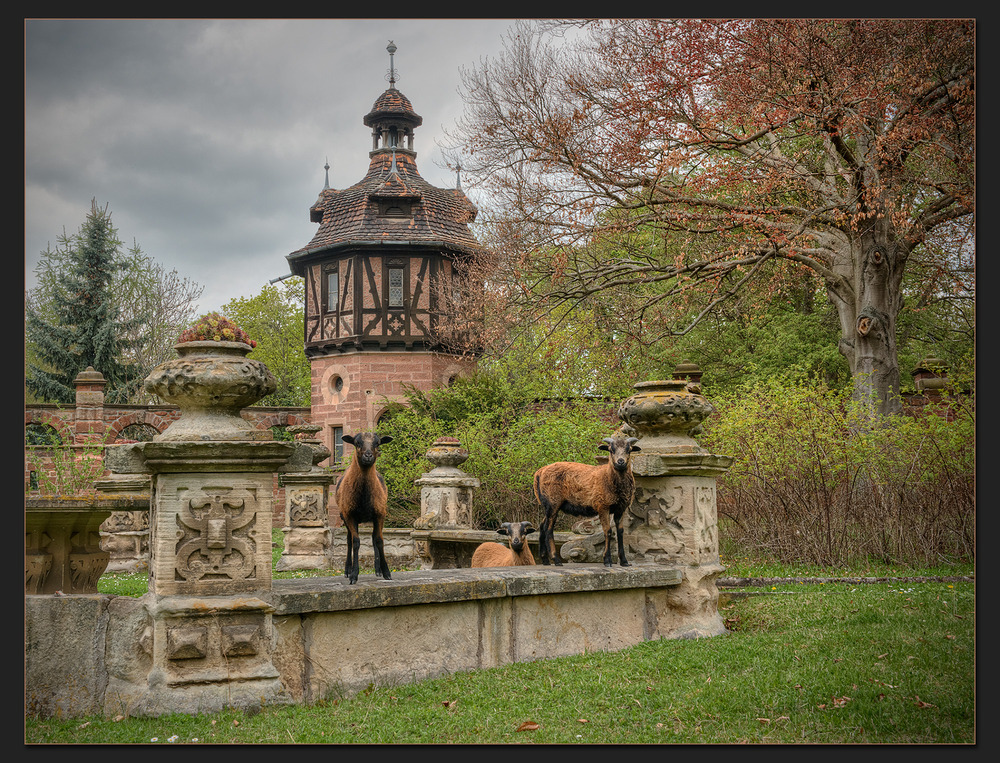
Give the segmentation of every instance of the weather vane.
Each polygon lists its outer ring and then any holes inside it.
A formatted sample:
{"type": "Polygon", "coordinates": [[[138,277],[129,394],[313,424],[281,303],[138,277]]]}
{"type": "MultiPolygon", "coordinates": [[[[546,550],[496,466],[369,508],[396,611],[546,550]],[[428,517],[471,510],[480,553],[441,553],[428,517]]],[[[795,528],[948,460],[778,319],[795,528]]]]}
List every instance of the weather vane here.
{"type": "Polygon", "coordinates": [[[388,75],[390,87],[395,88],[396,76],[393,61],[393,54],[398,50],[391,39],[386,49],[390,55],[390,66],[388,75]]]}

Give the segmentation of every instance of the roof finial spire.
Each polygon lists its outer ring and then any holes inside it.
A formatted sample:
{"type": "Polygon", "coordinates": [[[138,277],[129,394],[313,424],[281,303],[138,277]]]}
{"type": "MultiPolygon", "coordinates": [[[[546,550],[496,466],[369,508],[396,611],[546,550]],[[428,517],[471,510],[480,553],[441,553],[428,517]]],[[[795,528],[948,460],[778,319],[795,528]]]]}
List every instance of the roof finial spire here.
{"type": "Polygon", "coordinates": [[[329,162],[327,156],[326,162],[324,166],[325,172],[325,182],[324,189],[329,189],[330,185],[329,184],[329,171],[330,167],[329,162]]]}
{"type": "Polygon", "coordinates": [[[456,164],[456,188],[461,189],[461,179],[460,174],[462,168],[460,162],[456,164]]]}
{"type": "Polygon", "coordinates": [[[389,78],[390,88],[395,88],[396,76],[393,61],[393,56],[397,49],[397,48],[391,39],[386,49],[390,55],[390,61],[389,78]]]}

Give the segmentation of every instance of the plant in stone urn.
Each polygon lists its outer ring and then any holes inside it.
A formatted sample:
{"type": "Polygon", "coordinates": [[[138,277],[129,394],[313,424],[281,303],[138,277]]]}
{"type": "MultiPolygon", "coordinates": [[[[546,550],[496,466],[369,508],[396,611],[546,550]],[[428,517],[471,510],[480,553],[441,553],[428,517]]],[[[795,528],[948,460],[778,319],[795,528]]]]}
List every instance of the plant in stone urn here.
{"type": "Polygon", "coordinates": [[[192,326],[184,330],[177,339],[177,343],[185,343],[197,341],[212,341],[241,342],[247,344],[252,348],[256,348],[256,341],[249,338],[245,331],[236,324],[226,317],[216,312],[210,312],[198,318],[192,326]]]}
{"type": "Polygon", "coordinates": [[[257,345],[238,325],[219,313],[209,313],[202,316],[179,336],[175,348],[179,357],[161,364],[145,379],[144,389],[181,408],[181,416],[154,439],[158,441],[185,441],[266,439],[269,432],[259,432],[239,414],[241,410],[276,390],[276,381],[265,364],[245,356],[257,345]]]}

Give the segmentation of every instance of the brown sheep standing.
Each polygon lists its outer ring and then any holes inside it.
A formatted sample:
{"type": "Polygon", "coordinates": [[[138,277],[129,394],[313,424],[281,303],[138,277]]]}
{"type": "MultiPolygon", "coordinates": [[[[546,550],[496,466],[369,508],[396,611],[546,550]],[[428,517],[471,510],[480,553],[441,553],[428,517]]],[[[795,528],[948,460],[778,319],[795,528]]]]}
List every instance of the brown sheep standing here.
{"type": "Polygon", "coordinates": [[[501,543],[487,542],[480,544],[473,553],[471,567],[490,567],[536,565],[527,540],[527,535],[536,530],[529,521],[519,523],[502,523],[501,527],[497,529],[498,534],[509,536],[509,548],[501,543]]]}
{"type": "Polygon", "coordinates": [[[534,475],[534,496],[545,512],[540,531],[540,556],[543,564],[550,564],[550,559],[558,566],[562,565],[555,548],[554,527],[559,510],[577,516],[600,518],[605,537],[604,566],[612,566],[611,539],[611,523],[613,519],[617,538],[618,554],[620,566],[630,566],[625,555],[621,519],[633,500],[635,488],[634,476],[631,469],[631,454],[640,450],[637,438],[618,436],[605,438],[598,447],[609,452],[608,463],[601,465],[588,465],[572,462],[557,462],[540,468],[534,475]]]}
{"type": "Polygon", "coordinates": [[[360,539],[358,524],[364,522],[371,522],[375,573],[388,580],[391,576],[384,554],[383,529],[387,508],[387,487],[384,479],[375,466],[380,446],[391,442],[392,437],[369,432],[362,432],[353,436],[343,435],[343,441],[355,445],[355,457],[335,485],[337,505],[347,531],[347,550],[345,574],[351,584],[355,584],[358,578],[360,539]]]}

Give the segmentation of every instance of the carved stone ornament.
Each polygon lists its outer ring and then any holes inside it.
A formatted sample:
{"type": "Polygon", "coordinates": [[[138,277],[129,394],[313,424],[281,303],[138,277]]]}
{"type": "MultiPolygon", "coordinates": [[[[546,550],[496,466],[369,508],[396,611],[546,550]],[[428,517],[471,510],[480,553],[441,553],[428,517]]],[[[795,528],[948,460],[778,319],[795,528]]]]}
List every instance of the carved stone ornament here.
{"type": "Polygon", "coordinates": [[[193,341],[175,344],[179,357],[159,365],[145,380],[144,389],[181,408],[181,416],[163,432],[155,437],[155,441],[232,440],[269,439],[270,433],[257,430],[239,414],[241,410],[276,390],[276,381],[265,364],[245,356],[253,349],[243,342],[193,341]]]}
{"type": "Polygon", "coordinates": [[[426,458],[434,465],[435,469],[433,473],[437,474],[455,470],[468,459],[469,455],[468,451],[462,447],[458,438],[442,437],[436,440],[426,454],[426,458]]]}
{"type": "Polygon", "coordinates": [[[714,412],[713,406],[699,392],[700,387],[684,379],[672,379],[640,382],[634,385],[635,393],[620,404],[619,418],[638,433],[644,451],[651,449],[663,453],[704,452],[692,435],[706,418],[714,412]]]}

